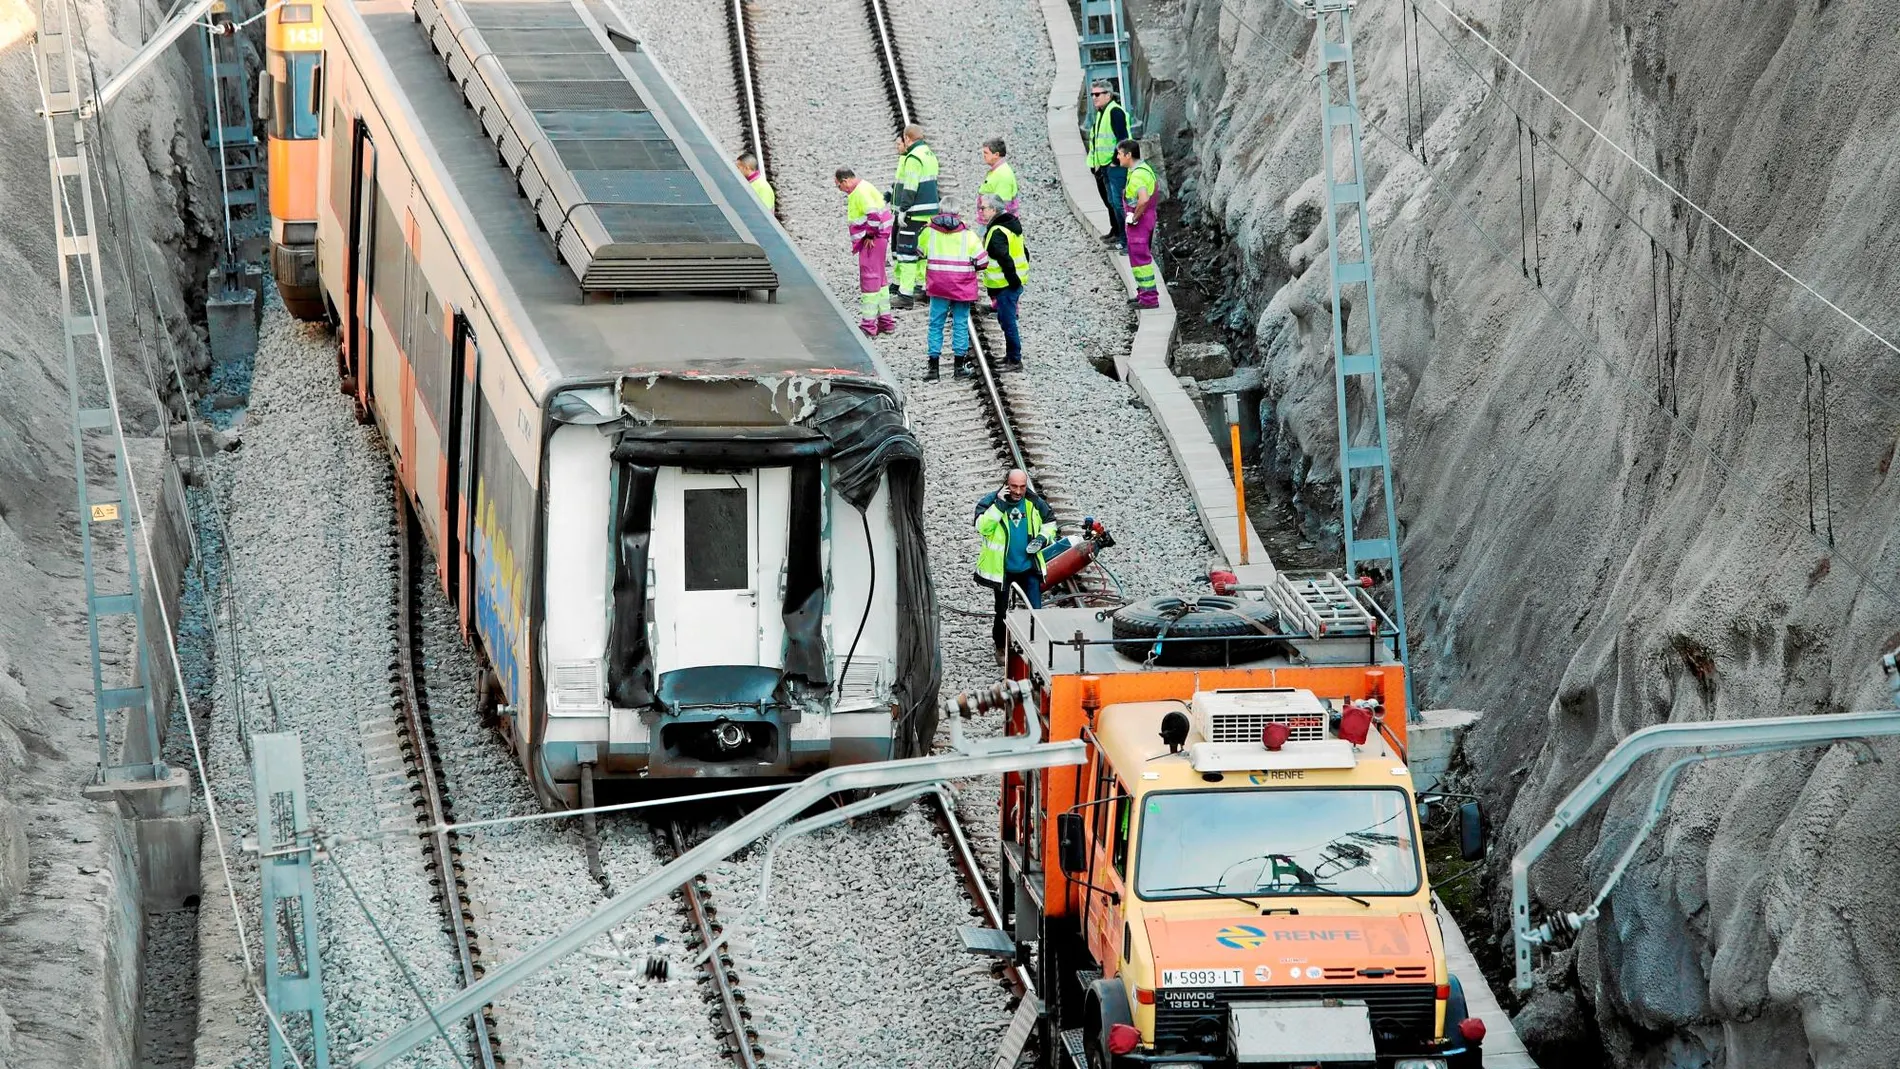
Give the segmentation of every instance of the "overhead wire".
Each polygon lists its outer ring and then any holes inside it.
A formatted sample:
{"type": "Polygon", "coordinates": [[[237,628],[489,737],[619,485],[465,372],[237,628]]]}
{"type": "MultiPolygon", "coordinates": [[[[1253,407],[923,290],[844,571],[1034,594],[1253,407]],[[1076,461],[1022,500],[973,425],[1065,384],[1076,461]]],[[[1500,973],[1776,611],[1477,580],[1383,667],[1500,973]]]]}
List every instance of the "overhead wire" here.
{"type": "Polygon", "coordinates": [[[1675,198],[1784,277],[1798,286],[1890,351],[1900,356],[1900,346],[1841,307],[1766,253],[1742,237],[1702,205],[1640,161],[1633,153],[1579,113],[1454,10],[1445,0],[1430,0],[1540,93],[1552,101],[1602,142],[1675,198]]]}
{"type": "MultiPolygon", "coordinates": [[[[244,966],[246,984],[263,1009],[268,1027],[276,1031],[297,1069],[304,1069],[286,1029],[258,983],[258,968],[251,952],[250,937],[234,885],[217,800],[213,792],[196,726],[187,706],[186,724],[196,776],[205,799],[206,811],[244,966]]],[[[110,351],[106,348],[102,303],[103,295],[94,291],[92,271],[84,267],[78,272],[88,312],[101,327],[94,334],[111,421],[112,440],[123,465],[125,488],[146,569],[156,589],[162,586],[148,524],[131,465],[122,408],[110,351]]],[[[189,701],[181,660],[173,635],[170,610],[162,596],[156,599],[166,653],[179,701],[189,701]]],[[[96,62],[85,36],[84,23],[73,0],[65,0],[67,22],[75,28],[92,85],[97,86],[96,62]]],[[[57,181],[60,206],[67,220],[76,218],[65,182],[57,181]]],[[[52,109],[43,80],[37,84],[42,112],[50,116],[52,109]]],[[[82,139],[74,148],[90,157],[93,150],[82,139]]],[[[100,127],[101,154],[105,153],[105,129],[100,127]]],[[[127,581],[136,585],[145,577],[131,574],[127,581]]],[[[105,212],[110,222],[113,203],[108,198],[105,212]]],[[[66,255],[62,249],[55,248],[56,257],[66,255]]],[[[132,221],[125,220],[128,233],[132,221]]],[[[149,715],[158,712],[148,706],[149,715]]]]}
{"type": "MultiPolygon", "coordinates": [[[[1627,373],[1603,350],[1602,343],[1579,326],[1544,287],[1530,287],[1530,295],[1538,298],[1615,379],[1648,405],[1648,387],[1627,373]]],[[[1786,524],[1842,562],[1868,587],[1894,607],[1900,609],[1900,593],[1877,579],[1872,568],[1854,559],[1796,521],[1786,524]]],[[[1650,406],[1667,418],[1690,445],[1698,446],[1709,462],[1726,480],[1734,478],[1734,471],[1711,444],[1696,437],[1693,426],[1683,419],[1673,404],[1667,408],[1659,404],[1650,406]]],[[[1296,66],[1304,65],[1299,56],[1267,35],[1226,0],[1218,0],[1221,10],[1260,41],[1268,44],[1296,66]]],[[[1508,251],[1470,210],[1446,197],[1446,201],[1484,241],[1498,259],[1508,265],[1508,251]]],[[[1404,140],[1361,112],[1362,125],[1403,152],[1404,140]]],[[[1653,240],[1658,238],[1592,182],[1600,195],[1653,240]]],[[[1418,162],[1428,175],[1436,177],[1440,171],[1407,152],[1407,157],[1418,162]]],[[[1551,151],[1589,182],[1575,165],[1552,147],[1551,151]]],[[[1430,19],[1422,20],[1444,39],[1444,35],[1430,19]]],[[[1685,261],[1685,271],[1694,272],[1685,261]]],[[[1803,350],[1789,342],[1798,352],[1803,350]]]]}

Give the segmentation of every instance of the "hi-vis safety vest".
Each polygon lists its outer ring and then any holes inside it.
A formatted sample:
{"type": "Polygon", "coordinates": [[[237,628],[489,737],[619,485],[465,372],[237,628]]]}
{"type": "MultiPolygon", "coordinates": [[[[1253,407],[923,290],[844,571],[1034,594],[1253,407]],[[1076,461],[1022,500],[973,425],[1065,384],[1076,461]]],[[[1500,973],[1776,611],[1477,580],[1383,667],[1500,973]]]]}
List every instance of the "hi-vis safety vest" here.
{"type": "MultiPolygon", "coordinates": [[[[993,223],[985,233],[984,245],[988,247],[990,238],[1000,231],[1006,238],[1009,255],[1019,282],[1026,284],[1030,266],[1024,237],[1009,228],[993,223]]],[[[996,258],[992,257],[983,274],[983,284],[988,289],[1006,289],[1009,283],[996,258]]]]}
{"type": "Polygon", "coordinates": [[[939,201],[938,183],[939,165],[934,152],[927,143],[918,140],[900,158],[892,197],[900,215],[924,224],[937,212],[939,201]]]}
{"type": "Polygon", "coordinates": [[[1142,195],[1148,196],[1148,203],[1144,211],[1144,215],[1155,209],[1157,200],[1155,196],[1157,185],[1157,176],[1151,165],[1145,160],[1140,160],[1130,169],[1124,188],[1125,211],[1133,212],[1142,195]]]}
{"type": "Polygon", "coordinates": [[[882,193],[871,183],[860,178],[847,197],[847,213],[850,236],[854,242],[875,238],[881,233],[888,233],[892,225],[892,214],[886,207],[882,193]]]}
{"type": "Polygon", "coordinates": [[[1112,116],[1116,113],[1123,114],[1123,124],[1126,129],[1125,111],[1119,101],[1112,101],[1097,111],[1088,163],[1092,169],[1113,165],[1115,161],[1115,152],[1120,140],[1115,134],[1112,116]]]}
{"type": "Polygon", "coordinates": [[[993,194],[1003,201],[1006,209],[1013,214],[1017,212],[1019,205],[1019,184],[1011,166],[1007,161],[1003,159],[987,172],[979,190],[979,197],[984,194],[993,194]]]}
{"type": "MultiPolygon", "coordinates": [[[[984,547],[977,561],[975,577],[978,582],[994,587],[1004,583],[1008,535],[1007,513],[999,496],[976,520],[976,529],[984,539],[984,547]]],[[[1047,536],[1048,541],[1054,542],[1055,528],[1043,516],[1032,494],[1009,507],[1025,509],[1026,535],[1031,540],[1047,536]]],[[[1039,573],[1047,566],[1043,555],[1048,551],[1046,546],[1032,555],[1039,573]]]]}
{"type": "Polygon", "coordinates": [[[775,192],[766,177],[762,169],[754,172],[747,180],[755,195],[768,212],[775,209],[776,198],[775,192]]]}

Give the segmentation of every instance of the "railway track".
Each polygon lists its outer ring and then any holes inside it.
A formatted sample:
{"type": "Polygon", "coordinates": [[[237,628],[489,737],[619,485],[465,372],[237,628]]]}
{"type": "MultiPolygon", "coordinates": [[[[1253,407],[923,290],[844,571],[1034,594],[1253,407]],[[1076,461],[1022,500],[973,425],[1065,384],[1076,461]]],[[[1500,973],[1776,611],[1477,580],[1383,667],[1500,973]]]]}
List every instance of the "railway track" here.
{"type": "MultiPolygon", "coordinates": [[[[395,582],[391,628],[394,640],[390,679],[401,749],[406,760],[415,821],[421,827],[432,830],[422,838],[428,868],[436,878],[436,893],[464,987],[480,980],[484,971],[479,933],[474,929],[475,907],[464,878],[460,838],[455,831],[439,830],[454,822],[454,811],[442,776],[426,685],[420,600],[427,573],[421,568],[421,538],[406,501],[398,494],[393,558],[395,582]]],[[[486,1069],[506,1066],[491,1006],[469,1021],[469,1064],[486,1069]]]]}
{"type": "MultiPolygon", "coordinates": [[[[712,903],[708,882],[702,874],[683,884],[679,891],[679,900],[705,961],[707,996],[717,1010],[722,1033],[720,1037],[729,1059],[741,1069],[757,1069],[764,1054],[743,993],[735,964],[722,938],[723,926],[718,919],[718,908],[712,903]]],[[[656,831],[676,858],[690,848],[687,836],[678,820],[671,819],[655,823],[656,831]]]]}

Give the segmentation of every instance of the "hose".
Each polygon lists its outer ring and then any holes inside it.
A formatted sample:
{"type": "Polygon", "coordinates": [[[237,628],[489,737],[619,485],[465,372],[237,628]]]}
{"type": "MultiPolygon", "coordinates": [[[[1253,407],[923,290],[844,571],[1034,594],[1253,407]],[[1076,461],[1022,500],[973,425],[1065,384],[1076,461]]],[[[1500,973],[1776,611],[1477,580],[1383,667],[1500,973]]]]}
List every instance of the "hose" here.
{"type": "Polygon", "coordinates": [[[872,540],[867,513],[860,509],[860,516],[863,527],[870,570],[870,580],[862,616],[838,679],[840,689],[846,679],[871,611],[876,588],[875,546],[872,540]]]}

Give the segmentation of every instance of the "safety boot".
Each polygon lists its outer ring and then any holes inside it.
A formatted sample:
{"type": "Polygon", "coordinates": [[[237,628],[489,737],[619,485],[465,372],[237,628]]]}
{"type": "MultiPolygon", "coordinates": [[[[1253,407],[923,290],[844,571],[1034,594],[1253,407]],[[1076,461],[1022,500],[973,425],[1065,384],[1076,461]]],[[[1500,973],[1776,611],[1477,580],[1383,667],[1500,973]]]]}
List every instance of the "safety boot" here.
{"type": "Polygon", "coordinates": [[[923,377],[923,381],[930,382],[934,382],[940,380],[940,367],[939,360],[933,358],[929,360],[926,372],[923,377]]]}
{"type": "Polygon", "coordinates": [[[912,296],[900,293],[892,297],[891,306],[893,310],[907,310],[913,308],[917,303],[912,296]]]}

